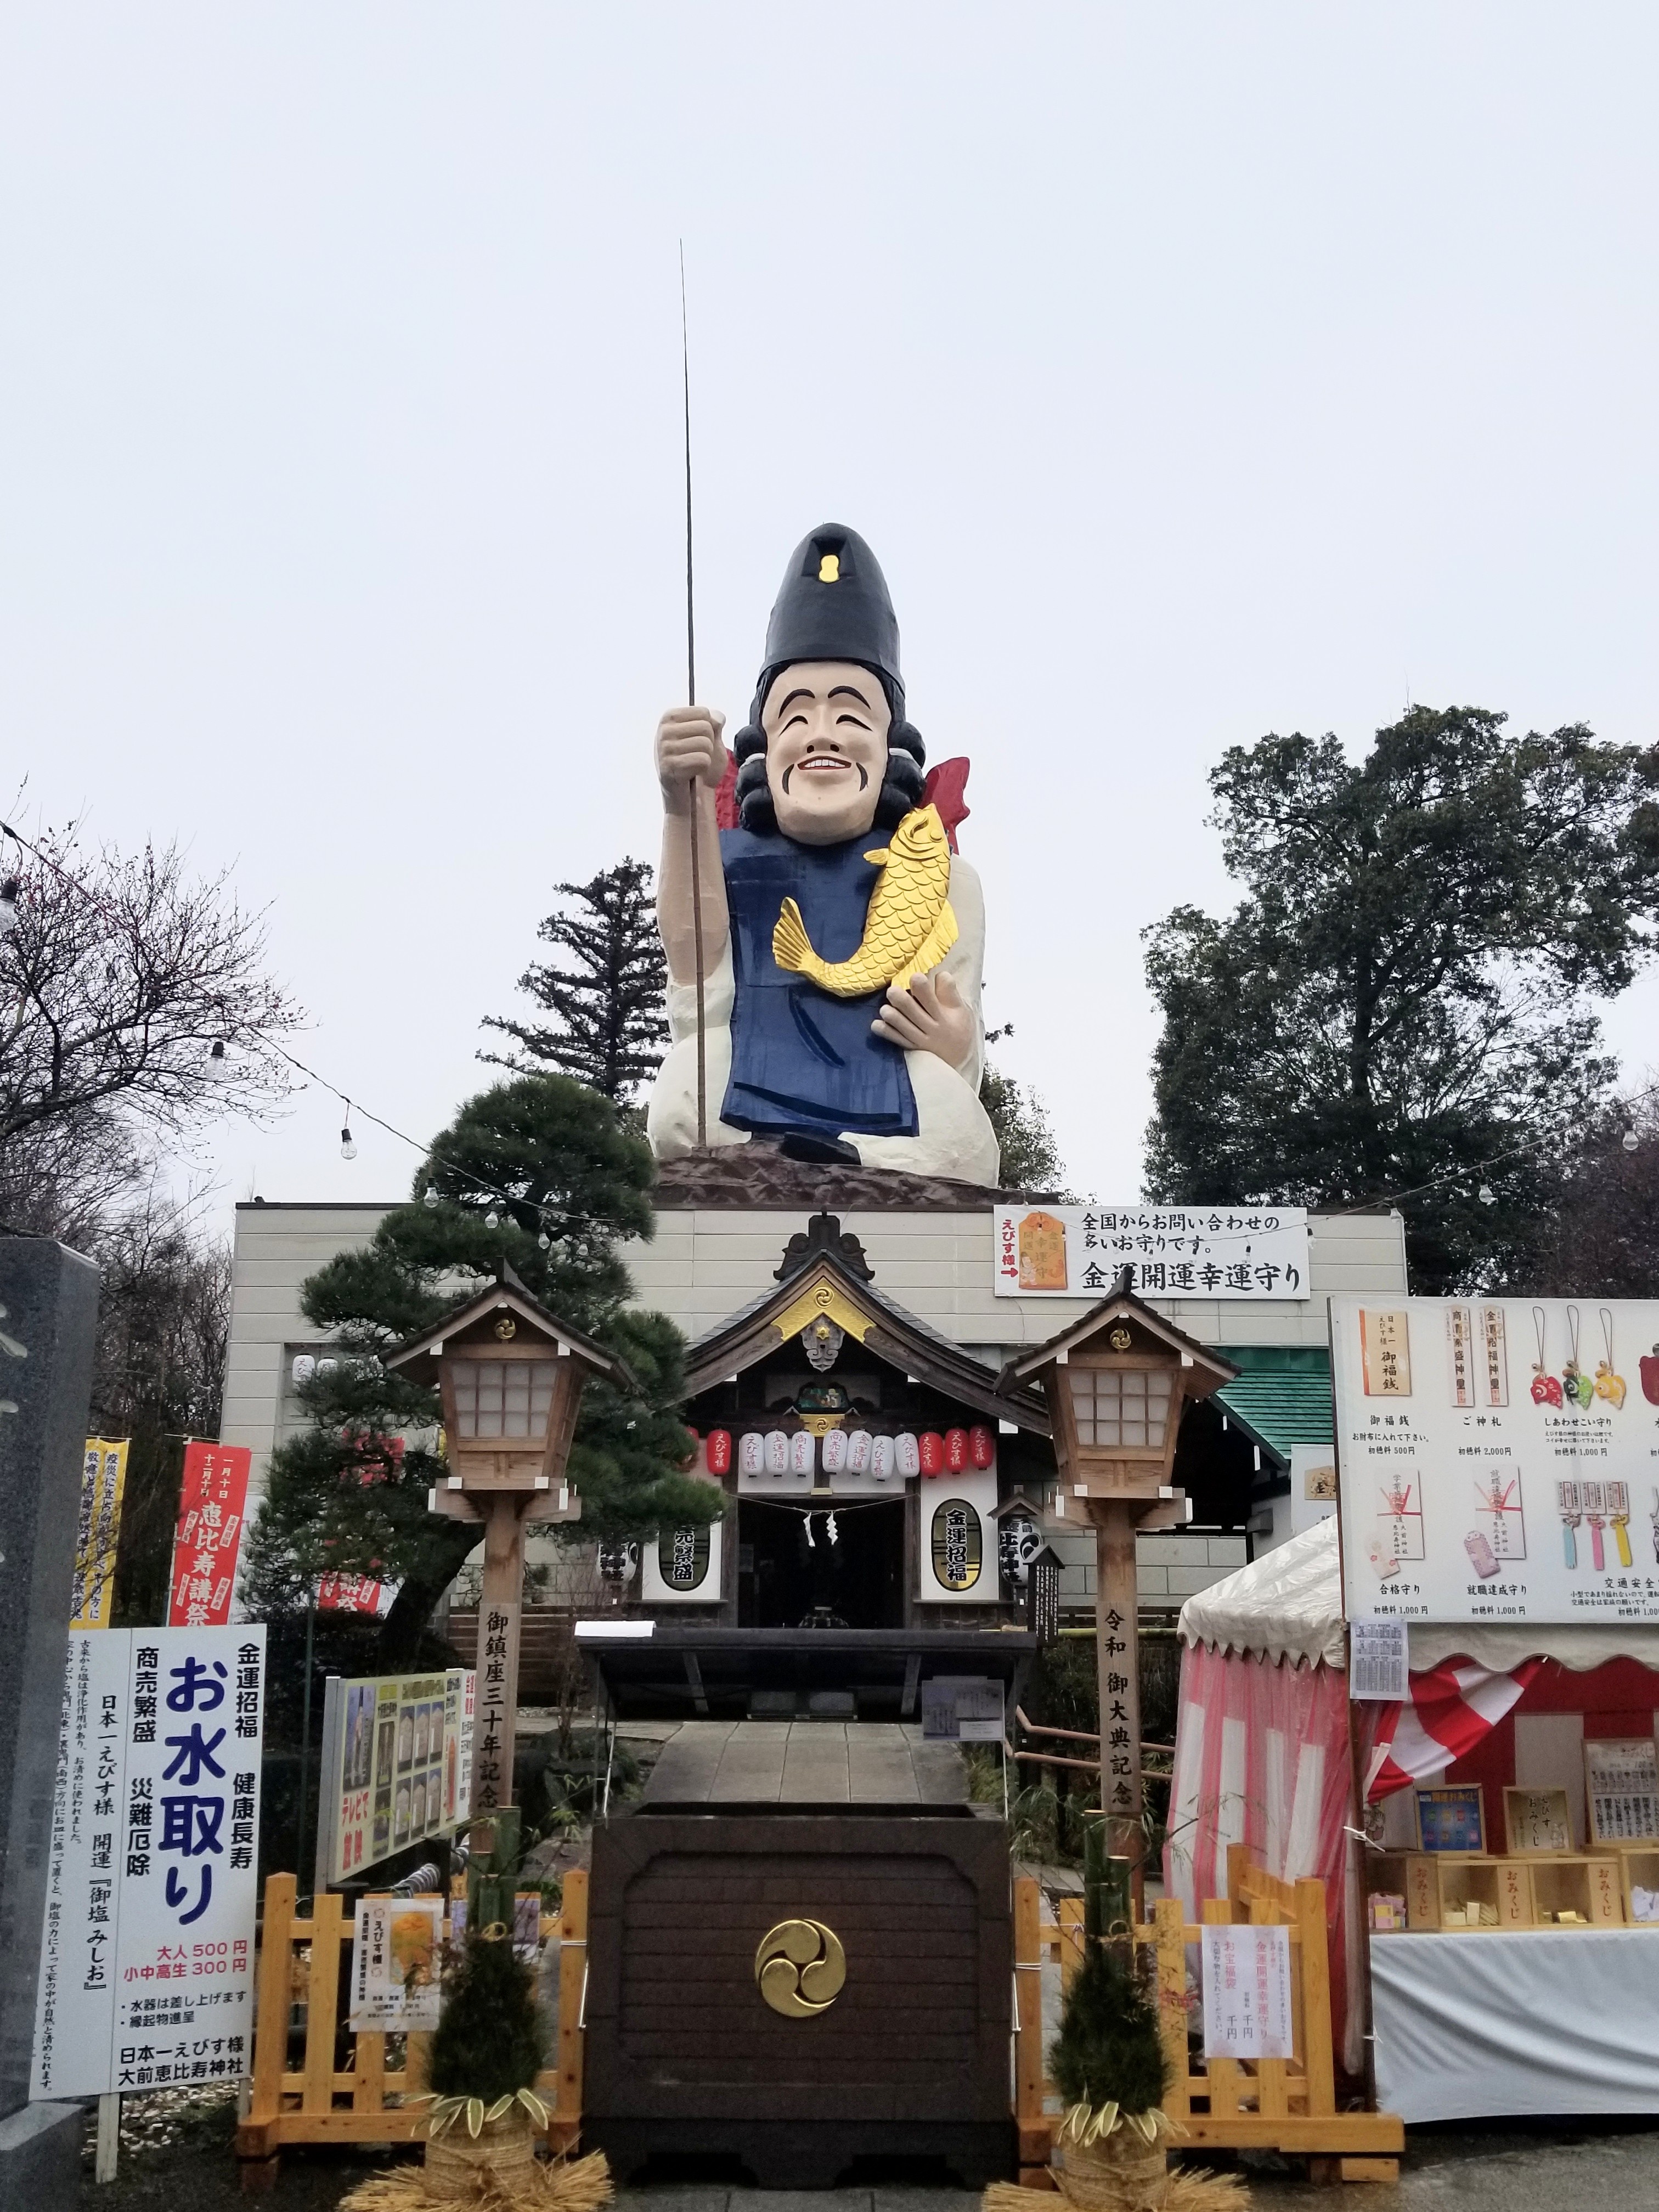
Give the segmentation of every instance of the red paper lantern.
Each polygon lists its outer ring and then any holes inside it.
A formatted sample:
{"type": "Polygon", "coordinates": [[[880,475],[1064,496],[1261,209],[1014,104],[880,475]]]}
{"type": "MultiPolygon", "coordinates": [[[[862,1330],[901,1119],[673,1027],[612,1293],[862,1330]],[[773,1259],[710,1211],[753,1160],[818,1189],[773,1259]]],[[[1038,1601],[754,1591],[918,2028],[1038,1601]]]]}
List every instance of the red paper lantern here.
{"type": "Polygon", "coordinates": [[[972,1464],[976,1469],[988,1470],[994,1463],[995,1452],[995,1437],[990,1427],[978,1424],[970,1431],[969,1438],[972,1464]]]}
{"type": "Polygon", "coordinates": [[[720,1428],[710,1431],[707,1442],[707,1465],[710,1474],[723,1474],[729,1470],[732,1463],[732,1438],[729,1432],[720,1428]]]}
{"type": "Polygon", "coordinates": [[[923,1432],[918,1438],[921,1471],[923,1477],[936,1476],[944,1471],[945,1463],[945,1449],[944,1436],[937,1432],[923,1432]]]}
{"type": "Polygon", "coordinates": [[[956,1428],[948,1431],[945,1438],[946,1462],[949,1470],[953,1473],[963,1471],[967,1468],[969,1458],[969,1438],[965,1430],[956,1428]]]}

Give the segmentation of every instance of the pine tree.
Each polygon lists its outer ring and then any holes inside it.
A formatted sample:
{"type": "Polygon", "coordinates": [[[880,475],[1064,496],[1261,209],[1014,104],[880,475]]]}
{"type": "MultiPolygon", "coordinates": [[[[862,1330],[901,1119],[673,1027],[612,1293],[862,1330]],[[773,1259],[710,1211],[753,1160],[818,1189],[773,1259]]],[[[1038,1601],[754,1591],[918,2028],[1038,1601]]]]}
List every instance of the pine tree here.
{"type": "Polygon", "coordinates": [[[1066,2106],[1085,2106],[1092,2112],[1112,2104],[1126,2113],[1141,2114],[1160,2105],[1169,2082],[1169,2068],[1161,2043],[1156,2008],[1122,1945],[1091,1943],[1066,1994],[1060,2031],[1050,2050],[1049,2071],[1066,2106]]]}
{"type": "Polygon", "coordinates": [[[583,1518],[560,1533],[570,1542],[639,1539],[666,1523],[708,1522],[723,1510],[718,1490],[683,1473],[693,1441],[673,1410],[683,1395],[683,1337],[666,1316],[628,1307],[629,1276],[614,1248],[621,1237],[652,1234],[652,1156],[609,1100],[566,1076],[541,1074],[497,1085],[471,1101],[436,1141],[416,1179],[414,1201],[387,1214],[368,1246],[338,1255],[303,1285],[301,1305],[313,1325],[335,1333],[337,1363],[300,1388],[310,1425],[273,1454],[264,1506],[250,1535],[244,1594],[253,1618],[276,1619],[303,1609],[319,1575],[331,1570],[400,1580],[404,1586],[378,1637],[377,1657],[390,1665],[415,1650],[436,1602],[479,1539],[478,1528],[429,1514],[427,1492],[447,1472],[438,1449],[438,1395],[385,1370],[381,1356],[435,1322],[505,1258],[534,1297],[624,1358],[638,1384],[637,1395],[599,1380],[587,1384],[568,1468],[583,1500],[583,1518]]]}
{"type": "Polygon", "coordinates": [[[444,1974],[440,2021],[430,2046],[429,2078],[432,2089],[440,2098],[477,2098],[487,2105],[534,2087],[544,2055],[544,2040],[536,2007],[534,1978],[530,1967],[515,1958],[510,1933],[493,1939],[469,1929],[460,1960],[444,1974]]]}
{"type": "Polygon", "coordinates": [[[479,1055],[487,1061],[526,1073],[550,1066],[581,1081],[619,1105],[628,1105],[659,1066],[669,1042],[665,1007],[666,969],[656,926],[652,868],[629,857],[581,885],[562,883],[554,886],[561,898],[576,902],[577,911],[556,911],[543,919],[538,935],[570,957],[568,965],[554,961],[528,968],[519,985],[555,1018],[555,1024],[532,1024],[489,1017],[484,1024],[517,1041],[519,1054],[479,1055]]]}

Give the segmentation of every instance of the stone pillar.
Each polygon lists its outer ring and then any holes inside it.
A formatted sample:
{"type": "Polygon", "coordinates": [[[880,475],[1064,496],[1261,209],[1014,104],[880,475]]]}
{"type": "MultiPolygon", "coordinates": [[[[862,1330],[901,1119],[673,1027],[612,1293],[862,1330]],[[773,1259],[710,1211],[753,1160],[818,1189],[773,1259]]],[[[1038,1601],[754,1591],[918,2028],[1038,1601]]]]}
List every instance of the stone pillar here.
{"type": "Polygon", "coordinates": [[[0,2205],[28,2204],[37,2212],[67,2212],[78,2198],[79,2107],[52,2104],[28,2107],[46,1872],[82,1469],[87,1429],[100,1276],[92,1263],[47,1239],[0,1237],[0,2205]]]}
{"type": "Polygon", "coordinates": [[[1141,1818],[1141,1771],[1135,1525],[1128,1503],[1097,1498],[1089,1501],[1097,1537],[1097,1638],[1102,1765],[1102,1804],[1108,1818],[1108,1846],[1110,1856],[1139,1863],[1145,1850],[1141,1818]]]}

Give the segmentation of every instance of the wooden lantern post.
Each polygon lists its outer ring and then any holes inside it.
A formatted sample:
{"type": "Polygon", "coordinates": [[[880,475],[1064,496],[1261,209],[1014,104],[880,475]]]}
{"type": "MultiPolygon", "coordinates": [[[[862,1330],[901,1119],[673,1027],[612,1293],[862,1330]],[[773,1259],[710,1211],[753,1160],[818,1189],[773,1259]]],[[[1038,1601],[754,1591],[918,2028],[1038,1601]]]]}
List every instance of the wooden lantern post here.
{"type": "Polygon", "coordinates": [[[479,1686],[471,1783],[471,1811],[486,1815],[512,1803],[520,1622],[527,1529],[532,1525],[579,1520],[581,1499],[564,1476],[583,1389],[590,1375],[634,1386],[624,1364],[541,1306],[503,1261],[497,1282],[459,1306],[424,1334],[387,1358],[386,1367],[440,1388],[448,1474],[428,1495],[431,1510],[481,1526],[484,1553],[477,1660],[479,1686]]]}
{"type": "Polygon", "coordinates": [[[1096,1604],[1102,1795],[1110,1854],[1138,1863],[1142,1856],[1141,1729],[1139,1692],[1137,1532],[1185,1525],[1191,1505],[1171,1482],[1179,1425],[1186,1400],[1204,1397],[1235,1376],[1237,1370],[1133,1296],[1127,1269],[1108,1297],[1079,1322],[1007,1364],[998,1380],[1000,1392],[1035,1378],[1041,1382],[1050,1414],[1058,1475],[1054,1515],[1094,1530],[1097,1576],[1096,1604]]]}

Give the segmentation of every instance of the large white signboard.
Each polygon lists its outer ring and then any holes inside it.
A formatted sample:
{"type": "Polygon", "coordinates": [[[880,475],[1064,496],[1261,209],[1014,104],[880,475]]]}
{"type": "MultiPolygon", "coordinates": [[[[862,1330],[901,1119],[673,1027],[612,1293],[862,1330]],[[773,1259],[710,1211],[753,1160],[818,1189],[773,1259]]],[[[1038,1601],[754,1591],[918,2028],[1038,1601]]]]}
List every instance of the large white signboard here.
{"type": "Polygon", "coordinates": [[[367,1869],[430,1837],[452,1831],[470,1816],[471,1746],[477,1697],[476,1671],[456,1668],[437,1673],[355,1679],[330,1676],[326,1681],[315,1881],[318,1889],[359,1879],[367,1869]]]}
{"type": "Polygon", "coordinates": [[[999,1209],[994,1217],[994,1280],[996,1294],[1013,1297],[1097,1298],[1111,1289],[1126,1266],[1131,1269],[1130,1288],[1142,1297],[1211,1300],[1299,1300],[1310,1297],[1307,1216],[1304,1208],[1159,1208],[1054,1205],[999,1209]]]}
{"type": "Polygon", "coordinates": [[[70,1633],[49,1856],[31,2096],[39,2099],[73,2098],[234,2079],[247,2072],[251,2058],[265,1629],[246,1625],[70,1633]]]}
{"type": "Polygon", "coordinates": [[[1381,1613],[1429,1620],[1659,1621],[1659,1303],[1333,1298],[1330,1305],[1346,1605],[1350,1618],[1381,1613]]]}

